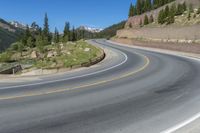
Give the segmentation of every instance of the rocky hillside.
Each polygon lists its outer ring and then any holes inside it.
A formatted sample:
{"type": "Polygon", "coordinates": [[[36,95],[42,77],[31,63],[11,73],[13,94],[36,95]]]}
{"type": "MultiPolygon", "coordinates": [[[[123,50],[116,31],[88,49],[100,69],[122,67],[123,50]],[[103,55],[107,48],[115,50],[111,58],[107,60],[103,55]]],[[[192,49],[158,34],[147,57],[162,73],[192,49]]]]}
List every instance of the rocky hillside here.
{"type": "Polygon", "coordinates": [[[23,30],[14,26],[6,21],[0,18],[0,51],[2,51],[9,47],[10,45],[11,44],[17,40],[21,35],[23,32],[23,30]]]}
{"type": "Polygon", "coordinates": [[[161,7],[157,9],[153,10],[149,12],[147,12],[143,14],[135,16],[129,18],[125,25],[125,28],[129,28],[131,24],[133,28],[134,27],[138,27],[140,24],[142,20],[143,23],[144,19],[144,17],[146,14],[149,18],[152,15],[154,19],[157,19],[160,11],[166,7],[168,5],[170,6],[175,3],[178,4],[180,3],[181,4],[185,2],[186,2],[187,6],[191,5],[190,4],[194,7],[192,8],[198,8],[200,5],[200,0],[177,0],[174,2],[172,2],[161,7]]]}
{"type": "Polygon", "coordinates": [[[125,28],[121,30],[118,30],[115,39],[126,39],[149,42],[175,43],[184,43],[199,44],[200,42],[200,0],[177,0],[175,1],[167,4],[161,7],[151,11],[143,13],[144,14],[134,16],[129,18],[125,25],[125,28]]]}

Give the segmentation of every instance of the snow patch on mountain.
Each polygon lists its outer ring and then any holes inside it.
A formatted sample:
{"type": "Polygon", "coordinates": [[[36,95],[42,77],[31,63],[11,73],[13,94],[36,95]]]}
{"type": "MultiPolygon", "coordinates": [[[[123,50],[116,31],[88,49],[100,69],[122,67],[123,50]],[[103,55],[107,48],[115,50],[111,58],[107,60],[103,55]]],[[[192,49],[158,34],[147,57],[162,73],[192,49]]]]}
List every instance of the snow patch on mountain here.
{"type": "Polygon", "coordinates": [[[104,29],[91,27],[85,26],[81,26],[77,29],[81,30],[85,30],[93,33],[98,33],[102,31],[104,29]]]}

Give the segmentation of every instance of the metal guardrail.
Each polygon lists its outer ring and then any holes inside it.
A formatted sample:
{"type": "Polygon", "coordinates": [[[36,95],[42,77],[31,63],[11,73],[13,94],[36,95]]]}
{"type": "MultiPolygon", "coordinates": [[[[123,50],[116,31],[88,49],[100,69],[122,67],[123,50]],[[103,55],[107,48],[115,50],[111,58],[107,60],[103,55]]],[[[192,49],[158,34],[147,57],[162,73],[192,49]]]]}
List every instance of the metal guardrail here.
{"type": "Polygon", "coordinates": [[[17,72],[22,70],[22,66],[21,65],[17,63],[12,63],[14,64],[8,64],[11,66],[6,67],[1,70],[0,69],[0,74],[15,74],[17,72]]]}

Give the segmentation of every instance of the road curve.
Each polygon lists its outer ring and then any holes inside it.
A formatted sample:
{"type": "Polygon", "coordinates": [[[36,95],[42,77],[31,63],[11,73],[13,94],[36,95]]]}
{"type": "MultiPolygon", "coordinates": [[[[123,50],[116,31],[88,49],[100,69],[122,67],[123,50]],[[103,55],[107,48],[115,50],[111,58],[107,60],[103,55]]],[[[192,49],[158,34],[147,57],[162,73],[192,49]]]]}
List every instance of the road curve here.
{"type": "Polygon", "coordinates": [[[200,65],[199,61],[187,58],[147,51],[134,49],[129,47],[115,45],[104,40],[91,40],[90,43],[112,50],[115,56],[102,62],[96,67],[92,67],[89,69],[68,74],[46,76],[34,81],[14,83],[0,83],[0,133],[148,133],[158,133],[163,132],[200,112],[200,65]]]}

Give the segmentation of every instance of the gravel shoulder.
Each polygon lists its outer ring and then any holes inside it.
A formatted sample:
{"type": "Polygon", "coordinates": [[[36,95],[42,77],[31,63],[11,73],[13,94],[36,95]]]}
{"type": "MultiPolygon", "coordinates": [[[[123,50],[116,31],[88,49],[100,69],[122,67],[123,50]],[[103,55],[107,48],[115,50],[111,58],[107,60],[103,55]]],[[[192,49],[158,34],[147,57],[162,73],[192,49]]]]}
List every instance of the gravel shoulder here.
{"type": "Polygon", "coordinates": [[[168,53],[172,54],[176,54],[186,56],[200,58],[200,44],[186,44],[174,43],[170,43],[152,42],[148,42],[138,41],[131,39],[114,38],[114,39],[110,40],[112,41],[119,44],[126,44],[133,47],[138,48],[154,51],[168,53]]]}

